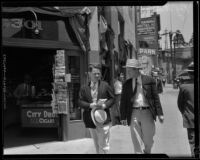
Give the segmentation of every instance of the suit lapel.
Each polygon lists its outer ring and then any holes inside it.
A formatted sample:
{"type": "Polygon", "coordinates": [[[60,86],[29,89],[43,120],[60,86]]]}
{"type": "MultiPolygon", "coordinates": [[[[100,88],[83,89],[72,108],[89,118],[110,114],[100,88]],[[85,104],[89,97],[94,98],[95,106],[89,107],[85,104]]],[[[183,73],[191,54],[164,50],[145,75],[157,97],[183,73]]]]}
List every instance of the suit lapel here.
{"type": "Polygon", "coordinates": [[[90,102],[91,101],[92,101],[91,89],[90,84],[90,82],[86,88],[85,94],[86,94],[90,102]]]}
{"type": "Polygon", "coordinates": [[[146,98],[147,92],[147,90],[145,86],[146,81],[146,77],[143,75],[141,75],[142,83],[143,93],[146,98]]]}
{"type": "Polygon", "coordinates": [[[102,91],[102,84],[100,80],[98,83],[98,91],[97,100],[101,97],[102,91]]]}

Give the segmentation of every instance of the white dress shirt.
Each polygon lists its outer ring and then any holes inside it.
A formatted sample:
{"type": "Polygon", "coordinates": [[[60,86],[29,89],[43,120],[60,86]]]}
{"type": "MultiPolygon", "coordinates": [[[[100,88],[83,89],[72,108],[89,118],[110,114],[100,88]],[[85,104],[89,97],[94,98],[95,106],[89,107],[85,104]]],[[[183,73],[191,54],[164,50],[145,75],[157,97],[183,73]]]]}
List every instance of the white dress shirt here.
{"type": "Polygon", "coordinates": [[[98,87],[98,82],[92,82],[92,80],[90,85],[91,89],[91,95],[94,103],[97,103],[98,87]]]}
{"type": "Polygon", "coordinates": [[[141,74],[137,79],[137,83],[135,87],[135,80],[134,78],[132,82],[134,86],[133,90],[136,86],[137,87],[137,91],[135,97],[133,105],[133,107],[145,107],[149,106],[147,101],[145,97],[144,97],[142,85],[141,74]]]}

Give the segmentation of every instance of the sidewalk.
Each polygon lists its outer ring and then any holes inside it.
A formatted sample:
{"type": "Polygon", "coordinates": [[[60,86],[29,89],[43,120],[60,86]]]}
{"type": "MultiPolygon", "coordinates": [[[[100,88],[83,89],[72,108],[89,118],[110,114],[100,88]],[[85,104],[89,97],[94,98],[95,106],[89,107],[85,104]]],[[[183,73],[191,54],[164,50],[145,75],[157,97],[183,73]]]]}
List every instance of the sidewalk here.
{"type": "MultiPolygon", "coordinates": [[[[26,154],[95,154],[95,149],[92,138],[82,138],[84,139],[80,139],[63,142],[59,141],[55,141],[42,143],[38,143],[29,145],[8,148],[4,149],[4,153],[5,155],[26,154]]],[[[111,128],[111,136],[112,134],[110,141],[110,149],[109,153],[112,154],[124,154],[133,153],[133,149],[129,128],[124,126],[114,126],[112,127],[111,128]]]]}
{"type": "Polygon", "coordinates": [[[95,151],[93,145],[92,139],[86,138],[84,139],[75,140],[71,141],[63,142],[57,141],[45,143],[41,143],[30,145],[17,147],[5,149],[4,152],[4,154],[26,154],[90,154],[95,153],[95,151]]]}
{"type": "MultiPolygon", "coordinates": [[[[167,84],[164,88],[164,93],[160,95],[161,100],[163,104],[163,108],[165,113],[165,123],[162,125],[157,122],[156,123],[157,132],[156,130],[156,136],[154,137],[155,143],[152,150],[152,153],[165,153],[171,155],[179,153],[182,155],[186,154],[187,156],[189,153],[189,146],[185,131],[182,127],[182,117],[174,106],[176,102],[176,98],[178,89],[173,89],[172,84],[167,84]],[[172,106],[171,108],[168,106],[172,106]]],[[[38,138],[30,138],[30,134],[29,137],[23,136],[17,141],[15,146],[9,146],[3,150],[5,155],[30,154],[89,154],[94,154],[96,153],[92,138],[86,138],[68,141],[65,142],[57,141],[56,138],[49,138],[40,134],[38,138]],[[20,141],[25,141],[27,140],[30,142],[24,143],[20,141]]],[[[130,127],[118,125],[111,127],[110,135],[111,133],[110,142],[110,149],[109,154],[133,154],[133,146],[130,133],[130,127]]]]}

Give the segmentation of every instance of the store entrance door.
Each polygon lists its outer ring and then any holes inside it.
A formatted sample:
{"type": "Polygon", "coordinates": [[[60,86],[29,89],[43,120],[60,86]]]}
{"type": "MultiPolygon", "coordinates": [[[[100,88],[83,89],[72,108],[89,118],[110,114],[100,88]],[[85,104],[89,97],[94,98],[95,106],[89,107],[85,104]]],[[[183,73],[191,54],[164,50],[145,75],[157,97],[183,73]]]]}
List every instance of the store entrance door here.
{"type": "Polygon", "coordinates": [[[74,52],[67,52],[67,56],[66,61],[67,71],[71,76],[71,80],[68,84],[69,98],[69,118],[68,129],[68,138],[69,140],[74,139],[85,138],[87,133],[87,131],[83,122],[82,115],[82,110],[78,104],[79,95],[79,91],[82,83],[83,83],[85,77],[84,73],[85,73],[84,69],[86,64],[84,63],[84,59],[80,54],[80,53],[72,51],[74,52]]]}

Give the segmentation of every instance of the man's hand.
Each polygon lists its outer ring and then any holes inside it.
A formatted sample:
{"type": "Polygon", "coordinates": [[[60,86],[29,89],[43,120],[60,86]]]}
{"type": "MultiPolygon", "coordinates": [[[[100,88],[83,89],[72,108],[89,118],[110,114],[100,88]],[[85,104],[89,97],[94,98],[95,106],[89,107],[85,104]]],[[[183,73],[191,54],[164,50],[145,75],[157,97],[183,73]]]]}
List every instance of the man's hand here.
{"type": "Polygon", "coordinates": [[[90,103],[90,108],[92,109],[96,107],[98,105],[94,102],[92,103],[90,103]]]}
{"type": "Polygon", "coordinates": [[[159,117],[158,115],[159,122],[162,123],[164,122],[164,117],[165,116],[161,115],[159,117]]]}
{"type": "Polygon", "coordinates": [[[125,126],[127,125],[127,120],[121,120],[121,124],[125,126]]]}

